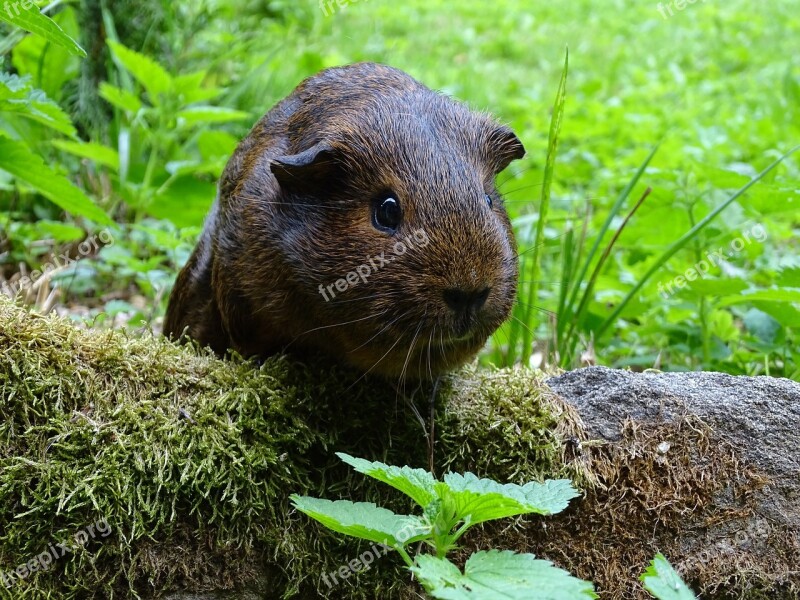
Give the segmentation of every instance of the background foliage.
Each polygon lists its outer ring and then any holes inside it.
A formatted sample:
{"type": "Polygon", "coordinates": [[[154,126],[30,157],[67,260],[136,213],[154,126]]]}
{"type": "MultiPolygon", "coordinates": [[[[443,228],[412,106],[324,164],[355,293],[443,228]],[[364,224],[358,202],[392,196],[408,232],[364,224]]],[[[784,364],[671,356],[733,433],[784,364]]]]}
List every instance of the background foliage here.
{"type": "Polygon", "coordinates": [[[524,262],[521,303],[512,321],[496,335],[484,358],[497,364],[517,361],[574,366],[594,362],[615,366],[705,369],[800,378],[800,160],[796,154],[767,175],[664,263],[604,329],[602,325],[669,246],[800,140],[800,1],[778,0],[760,7],[744,0],[707,0],[663,16],[658,3],[598,2],[375,0],[321,6],[308,0],[166,2],[111,0],[57,1],[43,8],[86,52],[85,58],[40,36],[24,35],[13,18],[1,24],[0,59],[0,279],[7,294],[44,265],[56,266],[26,292],[27,300],[105,325],[159,326],[173,279],[190,252],[215,191],[215,182],[235,145],[257,119],[305,77],[325,67],[364,59],[389,63],[479,109],[492,111],[518,131],[529,155],[498,178],[515,223],[524,259],[536,246],[542,270],[524,262]],[[567,45],[570,65],[547,215],[539,242],[535,240],[551,120],[567,45]],[[583,293],[603,251],[614,241],[580,312],[563,311],[564,296],[583,293]],[[675,281],[716,251],[724,255],[706,275],[680,285],[675,281]],[[610,213],[614,216],[584,277],[578,268],[610,213]],[[611,207],[657,145],[658,149],[616,214],[611,207]],[[114,241],[84,255],[80,243],[104,229],[114,241]],[[616,238],[615,234],[647,187],[653,189],[616,238]],[[567,342],[560,336],[556,316],[573,335],[567,342]],[[82,260],[61,266],[61,254],[82,260]]]}

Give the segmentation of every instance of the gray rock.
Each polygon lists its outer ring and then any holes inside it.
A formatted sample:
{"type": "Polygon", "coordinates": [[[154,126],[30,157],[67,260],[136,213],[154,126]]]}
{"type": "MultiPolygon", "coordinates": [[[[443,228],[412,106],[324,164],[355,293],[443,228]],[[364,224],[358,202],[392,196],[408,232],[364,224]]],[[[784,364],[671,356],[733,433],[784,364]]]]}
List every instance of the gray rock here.
{"type": "MultiPolygon", "coordinates": [[[[725,448],[734,458],[725,475],[732,481],[717,493],[708,511],[691,512],[675,524],[654,519],[652,538],[642,543],[652,548],[670,547],[676,555],[669,557],[683,575],[691,579],[703,598],[800,598],[800,384],[789,380],[767,377],[738,377],[712,372],[672,373],[651,372],[639,373],[595,367],[565,373],[548,381],[551,388],[579,411],[589,436],[636,453],[636,444],[621,442],[628,423],[635,422],[635,428],[672,425],[690,417],[708,425],[711,447],[725,448]]],[[[704,457],[685,449],[693,467],[703,468],[704,457]]],[[[665,442],[663,448],[666,459],[677,450],[665,442]]],[[[640,491],[633,485],[634,494],[640,491]]]]}

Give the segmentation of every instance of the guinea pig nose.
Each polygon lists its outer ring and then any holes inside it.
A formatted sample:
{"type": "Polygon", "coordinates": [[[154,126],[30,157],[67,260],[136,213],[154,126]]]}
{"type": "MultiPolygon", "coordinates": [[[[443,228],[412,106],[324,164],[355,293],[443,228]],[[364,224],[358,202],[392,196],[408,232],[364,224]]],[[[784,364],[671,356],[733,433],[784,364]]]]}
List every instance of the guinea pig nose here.
{"type": "Polygon", "coordinates": [[[477,313],[485,304],[491,289],[487,287],[479,290],[471,290],[459,288],[452,288],[444,290],[443,295],[444,300],[448,307],[459,315],[471,315],[477,313]]]}

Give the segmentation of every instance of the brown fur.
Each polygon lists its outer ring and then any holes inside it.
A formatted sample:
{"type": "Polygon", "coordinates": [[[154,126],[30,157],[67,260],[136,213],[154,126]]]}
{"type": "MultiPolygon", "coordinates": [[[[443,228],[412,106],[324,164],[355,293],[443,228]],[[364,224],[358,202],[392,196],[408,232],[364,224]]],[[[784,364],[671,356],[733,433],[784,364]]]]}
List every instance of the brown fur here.
{"type": "Polygon", "coordinates": [[[423,86],[405,73],[383,65],[364,63],[329,69],[304,81],[293,93],[273,108],[240,144],[223,173],[218,194],[198,246],[180,274],[171,297],[164,328],[166,334],[178,339],[184,333],[221,354],[231,348],[246,356],[265,356],[284,350],[319,350],[364,372],[430,378],[462,364],[474,356],[511,312],[518,275],[516,248],[510,223],[494,183],[496,175],[525,150],[511,129],[423,86]],[[423,248],[420,243],[345,291],[326,301],[320,291],[378,256],[395,257],[394,244],[421,232],[429,241],[423,248]],[[404,219],[394,235],[373,227],[374,201],[390,190],[400,203],[404,219]],[[485,303],[478,311],[458,313],[444,301],[446,289],[474,293],[489,288],[485,303]],[[487,193],[493,198],[493,208],[484,200],[487,193]]]}

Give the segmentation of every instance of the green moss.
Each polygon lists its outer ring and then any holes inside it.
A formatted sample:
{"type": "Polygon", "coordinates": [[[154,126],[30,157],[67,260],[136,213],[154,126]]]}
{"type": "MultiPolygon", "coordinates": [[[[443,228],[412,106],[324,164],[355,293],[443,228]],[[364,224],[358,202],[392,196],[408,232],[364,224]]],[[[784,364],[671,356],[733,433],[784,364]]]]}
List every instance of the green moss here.
{"type": "MultiPolygon", "coordinates": [[[[204,352],[176,346],[162,339],[80,329],[63,320],[33,316],[0,298],[0,570],[7,572],[99,521],[108,521],[112,534],[99,537],[14,585],[13,598],[66,598],[148,596],[186,587],[194,590],[232,588],[252,581],[257,574],[268,573],[261,585],[284,596],[374,598],[410,597],[412,587],[396,556],[381,557],[379,566],[328,591],[321,578],[365,550],[359,543],[330,535],[287,507],[290,492],[373,501],[404,511],[410,507],[390,489],[376,486],[348,471],[333,455],[335,450],[397,464],[428,465],[427,420],[424,428],[409,404],[415,402],[418,414],[429,415],[430,389],[420,389],[409,401],[390,384],[376,379],[353,385],[354,374],[334,366],[302,365],[279,356],[258,367],[240,360],[222,361],[204,352]]],[[[585,478],[584,472],[563,462],[563,439],[581,430],[578,419],[531,372],[466,370],[443,385],[436,405],[435,470],[464,470],[515,482],[556,474],[585,478]]]]}

